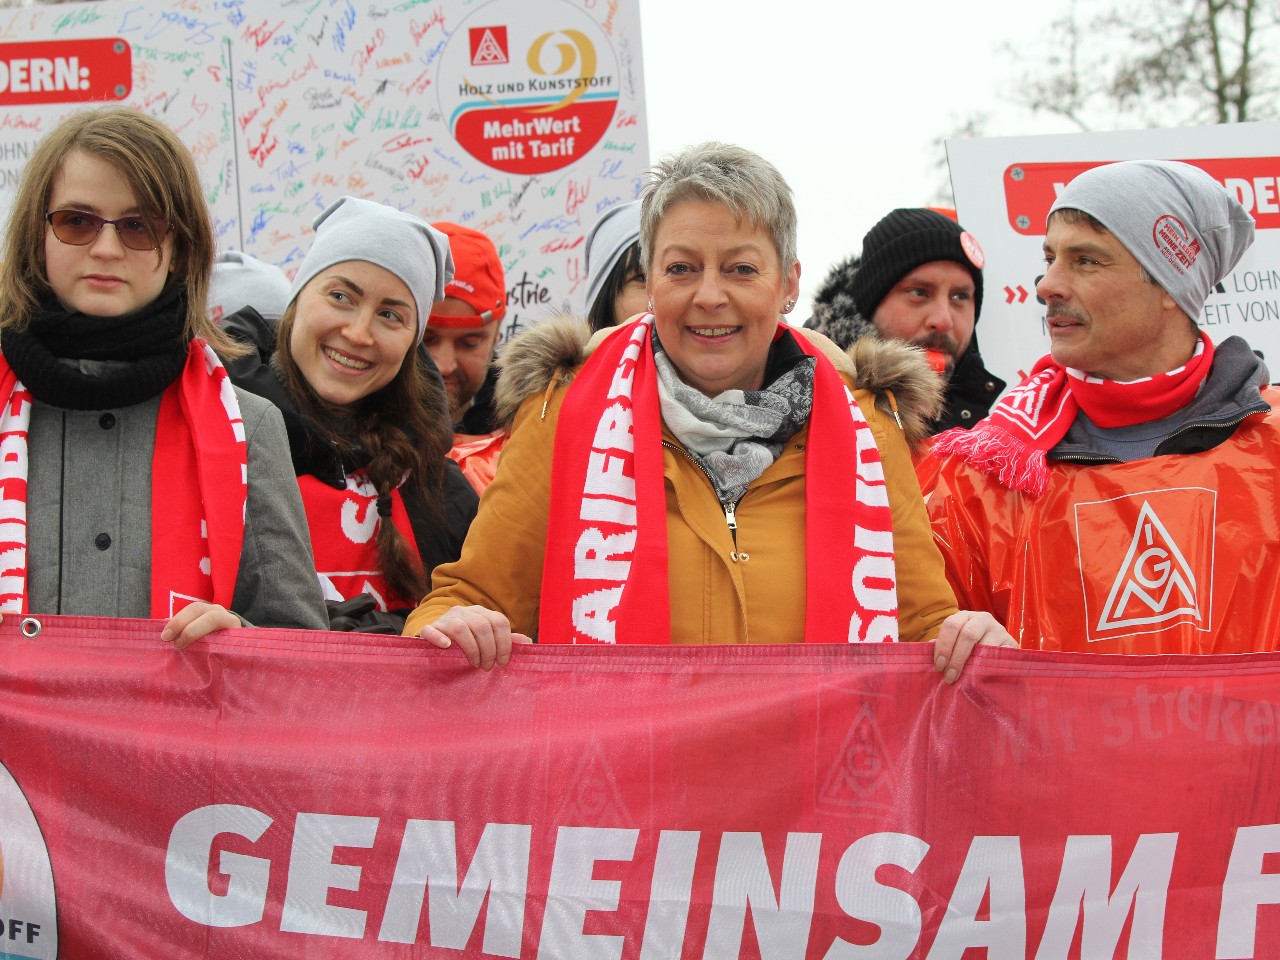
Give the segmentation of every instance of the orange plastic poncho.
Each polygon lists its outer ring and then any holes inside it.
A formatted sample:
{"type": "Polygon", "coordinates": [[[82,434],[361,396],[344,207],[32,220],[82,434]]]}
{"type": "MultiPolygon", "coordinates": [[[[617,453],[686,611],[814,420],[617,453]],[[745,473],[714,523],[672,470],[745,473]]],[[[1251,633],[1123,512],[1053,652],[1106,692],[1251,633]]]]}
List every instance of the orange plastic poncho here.
{"type": "Polygon", "coordinates": [[[1051,460],[1049,488],[1039,499],[1011,491],[954,456],[940,463],[929,500],[930,519],[959,608],[991,611],[1025,648],[1108,653],[1229,653],[1280,649],[1280,388],[1261,392],[1273,410],[1247,418],[1223,444],[1198,453],[1164,455],[1123,464],[1078,464],[1051,460]]]}
{"type": "Polygon", "coordinates": [[[494,477],[501,452],[509,435],[509,431],[503,429],[491,433],[479,435],[455,434],[454,443],[447,455],[457,463],[464,475],[478,494],[482,494],[494,477]]]}

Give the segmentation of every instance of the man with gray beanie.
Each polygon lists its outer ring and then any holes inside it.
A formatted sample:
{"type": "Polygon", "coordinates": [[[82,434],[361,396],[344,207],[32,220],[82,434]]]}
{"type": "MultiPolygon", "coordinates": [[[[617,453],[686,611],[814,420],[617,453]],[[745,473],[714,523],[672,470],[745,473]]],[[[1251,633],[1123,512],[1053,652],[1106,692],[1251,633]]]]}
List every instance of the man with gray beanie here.
{"type": "Polygon", "coordinates": [[[1046,270],[1036,290],[1045,304],[1051,350],[975,429],[941,434],[932,451],[942,460],[928,508],[959,606],[993,613],[1023,646],[1052,650],[1127,653],[1229,653],[1280,648],[1273,598],[1280,592],[1280,518],[1273,492],[1280,483],[1280,398],[1266,368],[1242,339],[1233,336],[1216,345],[1195,324],[1208,294],[1228,275],[1253,240],[1254,222],[1231,194],[1199,168],[1175,162],[1134,161],[1096,166],[1068,183],[1050,210],[1044,247],[1046,270]]]}
{"type": "Polygon", "coordinates": [[[898,208],[886,215],[864,236],[861,255],[841,262],[832,269],[814,297],[814,314],[806,325],[828,336],[844,350],[861,337],[902,340],[925,349],[933,369],[945,380],[944,407],[930,431],[935,434],[956,426],[969,428],[985,417],[1006,383],[985,369],[974,330],[982,307],[984,256],[976,239],[947,214],[931,208],[898,208]]]}

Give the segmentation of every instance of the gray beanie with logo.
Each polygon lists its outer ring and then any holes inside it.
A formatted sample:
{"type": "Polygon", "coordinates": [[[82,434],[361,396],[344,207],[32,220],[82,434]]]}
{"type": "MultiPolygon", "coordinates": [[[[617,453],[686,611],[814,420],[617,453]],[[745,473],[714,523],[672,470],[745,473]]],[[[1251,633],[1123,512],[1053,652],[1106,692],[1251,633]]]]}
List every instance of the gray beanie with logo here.
{"type": "Polygon", "coordinates": [[[1050,216],[1059,209],[1077,209],[1093,217],[1115,236],[1189,317],[1197,321],[1211,289],[1230,273],[1254,239],[1254,220],[1234,196],[1205,171],[1185,163],[1170,161],[1123,161],[1089,169],[1069,182],[1052,206],[1050,216]]]}

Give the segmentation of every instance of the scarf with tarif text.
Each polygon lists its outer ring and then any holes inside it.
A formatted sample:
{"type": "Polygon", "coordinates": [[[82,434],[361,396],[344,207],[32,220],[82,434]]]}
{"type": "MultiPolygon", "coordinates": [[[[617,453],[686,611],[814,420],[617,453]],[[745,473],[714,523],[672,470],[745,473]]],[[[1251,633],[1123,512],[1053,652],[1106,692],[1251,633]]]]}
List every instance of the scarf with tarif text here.
{"type": "MultiPolygon", "coordinates": [[[[661,416],[651,333],[654,317],[649,313],[606,339],[592,354],[569,388],[557,421],[538,639],[543,643],[669,643],[671,634],[661,416]]],[[[897,641],[897,599],[891,513],[882,463],[872,430],[835,367],[800,336],[794,340],[805,354],[816,357],[813,406],[805,455],[806,642],[897,641]]]]}
{"type": "MultiPolygon", "coordinates": [[[[157,420],[152,470],[151,617],[165,620],[193,601],[206,601],[231,609],[243,543],[247,482],[247,450],[244,427],[232,385],[216,353],[201,339],[193,339],[181,374],[162,394],[157,420]]],[[[4,401],[0,425],[0,612],[27,613],[27,447],[33,396],[19,380],[7,361],[0,355],[0,396],[4,401]]]]}
{"type": "Polygon", "coordinates": [[[343,488],[336,488],[311,475],[300,475],[298,481],[307,519],[316,567],[325,600],[337,601],[353,598],[362,593],[372,596],[379,611],[413,608],[422,598],[400,596],[392,591],[378,555],[377,536],[381,523],[392,522],[406,542],[408,554],[417,560],[419,556],[416,540],[400,489],[393,490],[387,498],[379,498],[376,488],[362,469],[348,474],[343,488]]]}
{"type": "Polygon", "coordinates": [[[1005,396],[984,420],[970,430],[955,428],[934,438],[931,454],[940,458],[957,456],[981,472],[995,476],[1004,487],[1039,497],[1046,489],[1049,475],[1047,453],[1062,440],[1081,410],[1095,424],[1106,429],[1136,425],[1168,417],[1192,401],[1212,366],[1215,347],[1203,331],[1190,360],[1183,366],[1158,375],[1127,382],[1104,380],[1055,363],[1049,354],[1039,360],[1027,378],[1005,396]]]}

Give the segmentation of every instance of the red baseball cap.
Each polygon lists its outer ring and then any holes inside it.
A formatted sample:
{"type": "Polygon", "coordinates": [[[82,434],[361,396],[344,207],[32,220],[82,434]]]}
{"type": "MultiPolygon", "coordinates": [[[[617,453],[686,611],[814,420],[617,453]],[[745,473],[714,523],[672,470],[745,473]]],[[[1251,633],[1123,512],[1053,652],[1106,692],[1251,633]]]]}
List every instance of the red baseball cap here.
{"type": "Polygon", "coordinates": [[[432,313],[428,322],[429,327],[480,327],[502,319],[506,306],[506,292],[504,274],[495,246],[487,236],[473,229],[450,222],[440,222],[431,224],[448,237],[455,269],[453,277],[444,288],[445,296],[461,299],[476,311],[473,316],[448,316],[432,313]]]}

